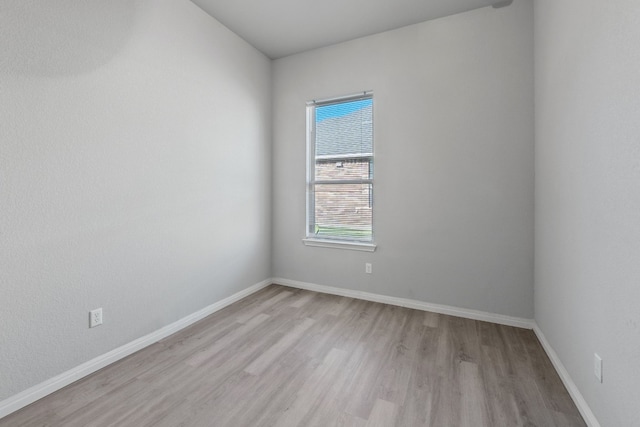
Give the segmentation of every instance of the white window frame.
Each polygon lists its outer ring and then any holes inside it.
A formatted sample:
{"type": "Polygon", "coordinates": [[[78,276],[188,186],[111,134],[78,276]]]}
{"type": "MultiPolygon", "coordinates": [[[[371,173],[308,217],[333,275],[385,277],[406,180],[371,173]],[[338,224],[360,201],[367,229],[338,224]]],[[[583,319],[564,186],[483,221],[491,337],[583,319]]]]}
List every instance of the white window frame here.
{"type": "MultiPolygon", "coordinates": [[[[367,91],[355,94],[327,99],[307,101],[306,116],[307,141],[306,197],[305,237],[303,241],[305,245],[310,246],[353,250],[371,252],[375,251],[377,246],[374,242],[373,203],[371,207],[372,211],[372,241],[364,241],[334,238],[318,238],[311,231],[312,224],[311,220],[315,210],[315,195],[314,191],[315,185],[322,184],[371,184],[371,190],[373,194],[374,182],[373,176],[369,179],[339,180],[315,180],[315,169],[316,165],[315,150],[316,139],[315,128],[315,108],[320,106],[366,99],[373,99],[373,92],[367,91]]],[[[374,153],[368,153],[372,161],[374,160],[374,153]]],[[[372,149],[375,151],[375,142],[372,149]]]]}

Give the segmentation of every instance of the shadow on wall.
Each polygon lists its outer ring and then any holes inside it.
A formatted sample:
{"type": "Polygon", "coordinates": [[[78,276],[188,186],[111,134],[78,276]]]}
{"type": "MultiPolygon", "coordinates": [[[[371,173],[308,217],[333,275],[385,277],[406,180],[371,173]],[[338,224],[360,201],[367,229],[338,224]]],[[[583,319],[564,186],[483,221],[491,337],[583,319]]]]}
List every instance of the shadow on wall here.
{"type": "Polygon", "coordinates": [[[53,0],[49,1],[25,0],[1,0],[0,5],[0,74],[43,76],[57,76],[83,74],[96,69],[109,62],[126,43],[130,35],[135,18],[136,2],[129,0],[53,0]]]}

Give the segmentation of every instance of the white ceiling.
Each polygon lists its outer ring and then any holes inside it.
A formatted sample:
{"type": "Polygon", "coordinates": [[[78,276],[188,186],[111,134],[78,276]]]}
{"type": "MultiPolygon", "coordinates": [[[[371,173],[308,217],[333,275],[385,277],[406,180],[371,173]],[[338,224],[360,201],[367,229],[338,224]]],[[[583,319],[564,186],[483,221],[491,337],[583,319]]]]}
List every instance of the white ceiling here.
{"type": "Polygon", "coordinates": [[[499,3],[508,3],[512,1],[494,0],[300,0],[191,0],[205,11],[269,57],[273,59],[315,48],[329,45],[424,21],[499,3]]]}

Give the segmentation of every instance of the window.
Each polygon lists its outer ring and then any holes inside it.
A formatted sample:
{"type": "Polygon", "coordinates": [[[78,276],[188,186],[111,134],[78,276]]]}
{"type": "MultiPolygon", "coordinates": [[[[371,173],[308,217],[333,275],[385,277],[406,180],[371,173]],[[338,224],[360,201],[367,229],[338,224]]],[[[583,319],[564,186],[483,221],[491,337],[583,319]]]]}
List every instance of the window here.
{"type": "Polygon", "coordinates": [[[307,106],[307,152],[308,156],[307,175],[307,227],[305,243],[314,245],[320,240],[330,244],[320,246],[334,246],[329,243],[349,246],[354,249],[373,250],[373,172],[373,99],[370,91],[358,95],[329,100],[309,102],[307,106]]]}

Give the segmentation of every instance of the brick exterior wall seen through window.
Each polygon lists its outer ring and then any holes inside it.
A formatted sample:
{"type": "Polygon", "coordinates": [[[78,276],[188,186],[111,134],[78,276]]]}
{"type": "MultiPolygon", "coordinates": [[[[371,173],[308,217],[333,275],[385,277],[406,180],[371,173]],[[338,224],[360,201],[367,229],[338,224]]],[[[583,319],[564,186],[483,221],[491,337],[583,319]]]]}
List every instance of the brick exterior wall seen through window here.
{"type": "MultiPolygon", "coordinates": [[[[372,228],[372,193],[370,184],[317,184],[315,188],[315,220],[321,234],[323,228],[336,228],[358,230],[362,232],[362,237],[370,236],[372,228]]],[[[316,180],[366,179],[370,178],[370,160],[366,159],[331,160],[316,160],[316,180]]]]}

